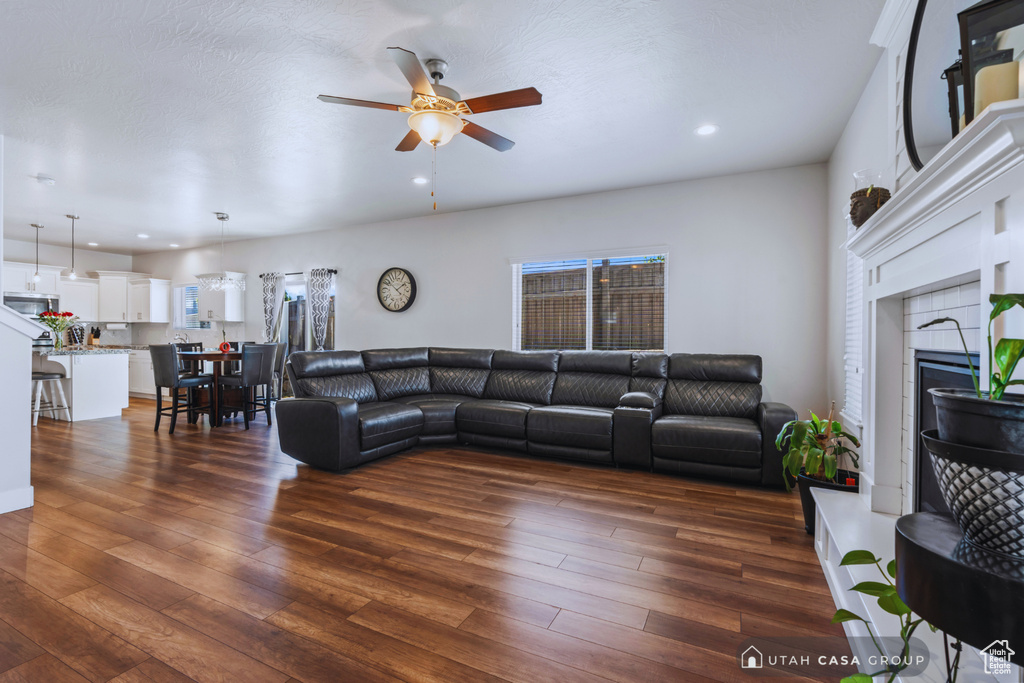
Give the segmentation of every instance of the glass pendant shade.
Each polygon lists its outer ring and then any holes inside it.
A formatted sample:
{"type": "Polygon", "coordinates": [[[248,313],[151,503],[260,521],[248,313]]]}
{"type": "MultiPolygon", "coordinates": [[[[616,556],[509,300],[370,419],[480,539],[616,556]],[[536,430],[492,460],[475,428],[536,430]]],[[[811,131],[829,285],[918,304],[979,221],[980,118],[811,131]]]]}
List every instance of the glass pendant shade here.
{"type": "Polygon", "coordinates": [[[196,276],[199,287],[205,291],[224,291],[233,290],[244,291],[246,287],[245,279],[237,278],[226,272],[221,272],[207,273],[201,274],[196,276]]]}
{"type": "Polygon", "coordinates": [[[218,292],[233,290],[244,291],[246,287],[244,277],[239,277],[224,270],[223,264],[224,260],[224,236],[225,224],[229,217],[226,213],[217,212],[215,215],[221,224],[220,264],[221,271],[196,275],[199,288],[205,291],[218,292]]]}
{"type": "Polygon", "coordinates": [[[461,131],[465,123],[459,116],[448,112],[433,110],[425,110],[412,113],[408,120],[409,127],[417,132],[422,140],[428,144],[439,146],[447,144],[455,135],[461,131]]]}

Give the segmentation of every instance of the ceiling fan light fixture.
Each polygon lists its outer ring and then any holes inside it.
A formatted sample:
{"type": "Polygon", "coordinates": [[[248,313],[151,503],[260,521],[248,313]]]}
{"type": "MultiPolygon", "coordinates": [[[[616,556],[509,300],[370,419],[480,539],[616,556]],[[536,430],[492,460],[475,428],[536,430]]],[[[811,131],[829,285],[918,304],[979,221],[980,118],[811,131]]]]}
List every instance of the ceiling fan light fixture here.
{"type": "Polygon", "coordinates": [[[446,144],[457,134],[462,131],[465,121],[455,114],[448,112],[436,110],[420,110],[412,113],[408,120],[409,127],[415,131],[425,143],[438,146],[442,146],[446,144]]]}

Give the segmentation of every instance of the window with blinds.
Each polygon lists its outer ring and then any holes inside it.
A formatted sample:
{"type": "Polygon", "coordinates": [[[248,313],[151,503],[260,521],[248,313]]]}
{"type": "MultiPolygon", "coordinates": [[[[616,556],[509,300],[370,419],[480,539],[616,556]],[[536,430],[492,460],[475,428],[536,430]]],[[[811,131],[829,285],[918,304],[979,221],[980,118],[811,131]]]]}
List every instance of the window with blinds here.
{"type": "MultiPolygon", "coordinates": [[[[843,411],[848,421],[862,425],[863,379],[864,375],[863,352],[863,260],[847,249],[846,274],[847,278],[846,293],[846,319],[844,360],[845,380],[845,405],[843,411]]],[[[852,236],[855,229],[849,223],[848,236],[852,236]]]]}
{"type": "Polygon", "coordinates": [[[664,346],[664,310],[665,254],[645,256],[563,260],[514,264],[513,270],[515,346],[520,349],[662,350],[664,346]]]}
{"type": "Polygon", "coordinates": [[[174,288],[175,299],[174,304],[174,329],[202,329],[203,325],[199,318],[199,290],[197,285],[189,285],[174,288]]]}

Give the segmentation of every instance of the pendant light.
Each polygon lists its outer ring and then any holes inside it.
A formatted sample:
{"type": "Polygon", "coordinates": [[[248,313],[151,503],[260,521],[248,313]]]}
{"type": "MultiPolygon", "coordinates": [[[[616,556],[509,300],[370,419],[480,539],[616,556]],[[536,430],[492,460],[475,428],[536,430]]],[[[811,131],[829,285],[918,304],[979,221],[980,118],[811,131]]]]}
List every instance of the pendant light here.
{"type": "Polygon", "coordinates": [[[36,229],[35,248],[35,271],[33,277],[33,282],[38,283],[42,280],[39,271],[39,231],[45,227],[43,225],[34,223],[30,226],[36,229]]]}
{"type": "Polygon", "coordinates": [[[77,215],[67,214],[66,217],[71,219],[72,223],[71,233],[71,269],[68,277],[72,280],[77,280],[77,275],[75,267],[75,222],[80,218],[77,215]]]}
{"type": "Polygon", "coordinates": [[[200,288],[206,291],[222,291],[233,290],[244,291],[246,286],[244,278],[236,278],[224,270],[224,238],[225,224],[229,217],[228,213],[216,212],[215,215],[221,223],[221,241],[220,268],[219,272],[201,274],[196,276],[200,288]]]}

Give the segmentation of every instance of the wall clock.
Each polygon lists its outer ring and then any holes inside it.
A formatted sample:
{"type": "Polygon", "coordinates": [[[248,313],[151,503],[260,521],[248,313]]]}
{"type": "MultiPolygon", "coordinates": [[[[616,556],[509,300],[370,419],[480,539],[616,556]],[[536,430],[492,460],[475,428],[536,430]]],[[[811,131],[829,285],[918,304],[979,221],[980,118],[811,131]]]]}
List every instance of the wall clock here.
{"type": "Polygon", "coordinates": [[[406,310],[414,303],[417,289],[415,280],[411,273],[403,268],[395,267],[386,270],[381,276],[377,285],[377,296],[380,303],[385,309],[391,312],[401,312],[406,310]]]}

